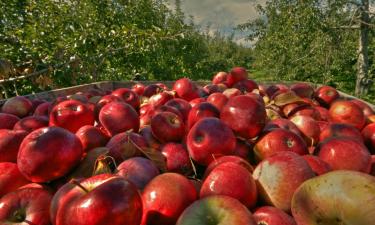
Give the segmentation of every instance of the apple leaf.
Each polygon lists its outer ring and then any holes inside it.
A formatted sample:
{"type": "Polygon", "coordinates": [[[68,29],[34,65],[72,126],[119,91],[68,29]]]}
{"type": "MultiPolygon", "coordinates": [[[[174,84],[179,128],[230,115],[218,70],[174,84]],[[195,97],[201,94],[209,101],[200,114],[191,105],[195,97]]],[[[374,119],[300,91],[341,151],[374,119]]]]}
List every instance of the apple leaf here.
{"type": "Polygon", "coordinates": [[[274,97],[273,101],[276,106],[282,106],[293,103],[299,102],[303,102],[302,98],[301,98],[293,92],[291,91],[283,93],[282,93],[274,97]]]}
{"type": "Polygon", "coordinates": [[[92,176],[92,175],[95,170],[95,166],[97,161],[101,156],[105,156],[109,153],[109,149],[104,147],[99,147],[101,148],[96,148],[89,151],[86,156],[79,165],[73,172],[70,177],[73,179],[83,178],[87,178],[92,176]]]}
{"type": "Polygon", "coordinates": [[[166,160],[165,156],[160,152],[152,148],[146,147],[148,148],[142,148],[135,143],[134,141],[129,138],[130,142],[140,151],[149,159],[163,172],[167,171],[166,160]]]}

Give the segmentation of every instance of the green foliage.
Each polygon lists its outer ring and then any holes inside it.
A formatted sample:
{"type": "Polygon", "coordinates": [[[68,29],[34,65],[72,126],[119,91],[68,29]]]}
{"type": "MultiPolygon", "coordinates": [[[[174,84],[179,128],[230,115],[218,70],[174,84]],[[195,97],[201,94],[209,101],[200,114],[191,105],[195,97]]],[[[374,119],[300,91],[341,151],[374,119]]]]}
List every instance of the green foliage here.
{"type": "Polygon", "coordinates": [[[104,80],[129,80],[139,73],[143,79],[152,80],[173,80],[183,76],[188,76],[194,79],[210,79],[213,73],[220,70],[227,70],[235,65],[250,66],[251,49],[245,48],[234,43],[232,38],[226,38],[219,34],[213,37],[200,32],[194,24],[185,23],[185,16],[181,10],[174,12],[168,9],[163,0],[105,0],[101,1],[93,0],[68,1],[60,0],[5,0],[0,2],[0,57],[12,61],[19,68],[27,68],[32,71],[36,71],[58,65],[60,66],[47,75],[54,81],[49,83],[39,77],[22,80],[16,83],[21,94],[40,91],[49,88],[54,88],[104,80]]]}

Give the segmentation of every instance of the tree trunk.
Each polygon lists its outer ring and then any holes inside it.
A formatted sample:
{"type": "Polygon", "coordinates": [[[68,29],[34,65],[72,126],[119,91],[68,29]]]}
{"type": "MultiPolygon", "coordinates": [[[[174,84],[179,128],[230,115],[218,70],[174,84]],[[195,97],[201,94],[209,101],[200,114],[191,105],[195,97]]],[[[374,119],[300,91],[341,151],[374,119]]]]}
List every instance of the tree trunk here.
{"type": "Polygon", "coordinates": [[[369,10],[369,0],[362,0],[362,5],[360,9],[361,17],[360,31],[358,51],[357,70],[357,78],[356,82],[355,93],[357,96],[366,95],[369,91],[373,83],[369,76],[368,70],[369,66],[368,52],[369,38],[369,28],[368,24],[370,23],[369,10]]]}

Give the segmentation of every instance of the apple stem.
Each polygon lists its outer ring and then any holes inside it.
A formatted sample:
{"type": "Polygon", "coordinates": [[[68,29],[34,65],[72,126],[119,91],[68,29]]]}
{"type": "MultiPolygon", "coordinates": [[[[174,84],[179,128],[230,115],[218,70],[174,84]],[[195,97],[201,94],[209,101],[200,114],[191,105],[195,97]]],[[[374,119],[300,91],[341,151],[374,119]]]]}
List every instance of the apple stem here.
{"type": "Polygon", "coordinates": [[[71,182],[71,183],[76,185],[81,188],[81,189],[87,193],[89,193],[89,192],[85,187],[80,184],[81,183],[76,180],[74,178],[71,182]]]}

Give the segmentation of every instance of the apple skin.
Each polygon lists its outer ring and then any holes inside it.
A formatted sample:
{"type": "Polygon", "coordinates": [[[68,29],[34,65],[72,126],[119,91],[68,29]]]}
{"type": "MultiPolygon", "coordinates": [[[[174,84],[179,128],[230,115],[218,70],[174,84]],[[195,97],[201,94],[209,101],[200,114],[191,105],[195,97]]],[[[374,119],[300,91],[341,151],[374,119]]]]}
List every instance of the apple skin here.
{"type": "Polygon", "coordinates": [[[372,154],[375,154],[375,123],[371,123],[364,127],[361,133],[364,139],[364,142],[372,154]]]}
{"type": "Polygon", "coordinates": [[[239,90],[243,93],[249,93],[256,89],[258,89],[258,85],[255,81],[248,79],[244,80],[242,80],[236,83],[233,87],[239,90]]]}
{"type": "Polygon", "coordinates": [[[166,160],[167,171],[172,172],[188,175],[192,172],[192,167],[190,159],[187,150],[182,144],[170,142],[171,143],[167,143],[160,147],[160,152],[165,156],[166,160]]]}
{"type": "Polygon", "coordinates": [[[102,174],[84,180],[79,182],[81,186],[85,188],[87,192],[77,185],[69,183],[65,184],[53,197],[50,212],[53,225],[97,225],[102,224],[121,225],[125,224],[130,225],[139,225],[141,221],[142,211],[142,199],[137,189],[132,183],[121,177],[106,174],[102,174]]]}
{"type": "Polygon", "coordinates": [[[260,161],[271,156],[277,152],[284,151],[290,151],[302,155],[308,154],[308,149],[306,144],[302,138],[294,133],[290,131],[283,129],[274,129],[259,138],[254,148],[254,152],[258,161],[260,161]]]}
{"type": "Polygon", "coordinates": [[[315,176],[313,171],[303,157],[293,152],[287,151],[279,152],[270,157],[265,159],[257,165],[253,173],[253,176],[257,183],[258,192],[263,200],[269,205],[274,206],[286,212],[290,211],[293,194],[298,187],[305,181],[315,176]]]}
{"type": "Polygon", "coordinates": [[[175,108],[180,111],[181,115],[182,113],[183,120],[184,122],[187,121],[189,113],[192,107],[189,103],[189,102],[183,99],[177,98],[170,100],[166,103],[165,104],[166,106],[170,106],[175,108]]]}
{"type": "Polygon", "coordinates": [[[113,91],[112,94],[113,95],[120,98],[126,103],[130,105],[135,109],[138,109],[140,105],[140,97],[134,92],[130,89],[126,88],[120,88],[113,91]]]}
{"type": "Polygon", "coordinates": [[[15,224],[27,224],[48,225],[50,224],[49,211],[49,207],[51,202],[52,196],[49,192],[43,189],[39,188],[24,188],[7,194],[0,199],[0,224],[8,225],[15,224]]]}
{"type": "Polygon", "coordinates": [[[221,111],[224,106],[228,101],[228,97],[221,93],[214,93],[210,95],[209,95],[207,99],[207,103],[208,102],[212,104],[218,109],[221,111]]]}
{"type": "Polygon", "coordinates": [[[253,216],[257,224],[262,225],[297,225],[297,224],[293,218],[289,215],[283,211],[277,208],[270,206],[263,206],[261,207],[256,209],[254,213],[253,212],[253,216]]]}
{"type": "Polygon", "coordinates": [[[201,103],[206,102],[207,102],[206,99],[207,98],[204,98],[200,97],[202,98],[197,98],[190,101],[189,104],[190,104],[192,108],[201,103]]]}
{"type": "Polygon", "coordinates": [[[313,94],[314,94],[314,90],[312,86],[310,84],[306,83],[298,83],[291,85],[290,89],[300,97],[303,98],[312,98],[313,94]]]}
{"type": "Polygon", "coordinates": [[[237,96],[230,98],[226,105],[222,109],[220,117],[222,121],[228,125],[238,136],[248,139],[258,136],[262,129],[264,128],[266,120],[266,113],[264,105],[263,105],[253,98],[249,96],[241,95],[243,96],[237,96]]]}
{"type": "Polygon", "coordinates": [[[246,69],[242,67],[233,67],[227,77],[226,83],[228,87],[232,87],[237,83],[248,78],[248,74],[246,69]]]}
{"type": "Polygon", "coordinates": [[[320,128],[318,122],[312,118],[308,116],[295,115],[297,116],[293,116],[290,120],[291,121],[298,127],[302,134],[302,136],[305,140],[308,145],[309,146],[313,146],[319,143],[320,128]]]}
{"type": "Polygon", "coordinates": [[[51,103],[49,102],[44,102],[37,106],[35,110],[34,111],[33,115],[36,116],[44,116],[49,117],[49,110],[51,107],[51,103]]]}
{"type": "Polygon", "coordinates": [[[32,108],[32,102],[28,99],[22,96],[17,96],[9,99],[5,102],[1,109],[1,112],[4,113],[12,114],[20,118],[22,118],[26,116],[31,112],[32,108]]]}
{"type": "Polygon", "coordinates": [[[135,157],[128,159],[123,162],[117,167],[117,171],[118,171],[116,174],[121,176],[125,178],[134,184],[139,190],[143,190],[144,188],[152,179],[160,174],[159,170],[151,160],[141,157],[135,157]]]}
{"type": "Polygon", "coordinates": [[[50,127],[46,128],[40,128],[27,135],[22,142],[18,153],[17,164],[20,171],[28,180],[38,183],[52,181],[65,175],[75,166],[79,163],[83,154],[82,144],[76,135],[62,128],[56,127],[50,127]]]}
{"type": "Polygon", "coordinates": [[[200,198],[202,198],[213,195],[224,195],[232,197],[238,200],[248,208],[252,208],[255,206],[257,199],[257,190],[255,182],[250,171],[243,166],[237,163],[231,162],[224,162],[226,163],[221,163],[212,169],[212,170],[204,180],[200,192],[200,198]]]}
{"type": "Polygon", "coordinates": [[[37,129],[45,127],[48,127],[49,123],[48,117],[42,116],[27,116],[29,117],[25,117],[19,121],[15,124],[13,129],[16,130],[23,130],[29,133],[37,129]]]}
{"type": "Polygon", "coordinates": [[[90,125],[87,125],[82,127],[76,132],[76,136],[80,139],[84,152],[87,152],[92,149],[98,147],[102,147],[106,145],[109,140],[109,137],[105,134],[98,128],[90,125]]]}
{"type": "Polygon", "coordinates": [[[364,116],[367,117],[375,114],[374,110],[367,104],[364,102],[358,99],[351,99],[353,100],[349,100],[354,103],[358,106],[360,107],[363,112],[364,116]]]}
{"type": "Polygon", "coordinates": [[[224,72],[218,72],[217,74],[213,76],[212,83],[212,84],[216,85],[221,83],[225,83],[227,79],[228,75],[228,73],[224,72]]]}
{"type": "Polygon", "coordinates": [[[374,200],[375,186],[375,178],[367,174],[355,171],[339,170],[341,171],[333,171],[309,180],[303,183],[296,191],[293,197],[292,204],[292,214],[298,225],[339,225],[343,224],[348,225],[367,225],[374,224],[375,208],[374,200]]]}
{"type": "Polygon", "coordinates": [[[106,96],[102,96],[95,105],[94,114],[95,112],[95,117],[98,121],[100,111],[105,105],[114,102],[124,102],[122,98],[112,95],[104,95],[106,96]]]}
{"type": "Polygon", "coordinates": [[[137,83],[133,85],[131,89],[131,90],[140,96],[142,96],[144,92],[145,88],[145,85],[144,85],[140,83],[137,83]]]}
{"type": "Polygon", "coordinates": [[[56,126],[61,127],[70,131],[74,133],[80,128],[85,125],[94,125],[95,120],[94,116],[94,112],[85,104],[81,102],[74,100],[67,100],[62,102],[61,102],[54,106],[50,114],[49,121],[49,126],[56,126]]]}
{"type": "Polygon", "coordinates": [[[333,170],[329,164],[318,157],[314,155],[304,155],[303,157],[312,169],[316,175],[321,175],[329,172],[333,170]]]}
{"type": "Polygon", "coordinates": [[[325,107],[329,107],[332,103],[340,97],[340,95],[336,89],[332,87],[328,86],[322,86],[318,88],[317,88],[314,93],[314,97],[321,105],[325,107]]]}
{"type": "Polygon", "coordinates": [[[209,224],[242,225],[257,225],[250,211],[242,204],[236,199],[232,198],[228,196],[220,195],[213,195],[196,201],[187,208],[185,210],[181,215],[177,221],[176,225],[205,225],[209,224]]]}
{"type": "Polygon", "coordinates": [[[320,142],[321,142],[328,138],[335,137],[346,137],[355,139],[359,141],[359,142],[363,142],[363,138],[360,131],[358,129],[351,125],[343,123],[330,123],[329,125],[322,130],[321,131],[319,138],[320,142]]]}
{"type": "Polygon", "coordinates": [[[323,121],[329,121],[329,112],[326,108],[319,106],[315,106],[314,108],[319,112],[320,116],[320,120],[323,121]]]}
{"type": "Polygon", "coordinates": [[[181,78],[174,83],[173,88],[173,89],[176,93],[178,97],[183,99],[187,101],[190,101],[194,99],[199,97],[198,92],[198,90],[194,83],[189,79],[187,78],[181,78]]]}
{"type": "Polygon", "coordinates": [[[360,142],[355,139],[351,139],[346,137],[335,137],[324,140],[326,141],[320,143],[316,150],[319,158],[326,162],[331,166],[333,170],[354,170],[369,173],[371,169],[371,157],[370,153],[364,144],[360,142]]]}
{"type": "Polygon", "coordinates": [[[190,110],[187,123],[188,125],[188,129],[192,129],[191,128],[195,123],[203,118],[212,117],[220,118],[220,112],[213,104],[206,102],[202,102],[204,103],[200,103],[195,106],[190,110]]]}
{"type": "Polygon", "coordinates": [[[99,120],[102,125],[108,132],[112,136],[129,130],[133,130],[134,132],[138,132],[140,125],[139,117],[137,111],[130,105],[126,103],[120,102],[113,102],[105,105],[100,111],[99,116],[99,120]]]}
{"type": "Polygon", "coordinates": [[[20,120],[20,118],[12,114],[4,113],[0,113],[0,129],[9,129],[9,130],[13,129],[14,125],[20,120]]]}
{"type": "Polygon", "coordinates": [[[151,127],[152,133],[161,143],[174,142],[181,141],[183,137],[185,134],[185,125],[181,118],[175,114],[170,112],[161,112],[152,117],[151,122],[151,127]]]}
{"type": "Polygon", "coordinates": [[[314,119],[315,120],[319,121],[323,119],[321,119],[320,113],[316,108],[312,107],[309,106],[309,107],[304,108],[296,111],[293,115],[293,116],[298,115],[308,116],[314,119]]]}
{"type": "Polygon", "coordinates": [[[16,163],[6,162],[1,162],[0,165],[0,172],[1,170],[0,177],[0,200],[3,195],[4,195],[10,192],[14,191],[20,187],[29,183],[31,183],[20,173],[16,163]]]}
{"type": "Polygon", "coordinates": [[[173,93],[169,91],[165,91],[158,93],[152,96],[148,99],[148,103],[149,103],[155,108],[156,108],[163,105],[170,100],[174,98],[174,93],[173,93]]]}
{"type": "Polygon", "coordinates": [[[230,99],[231,98],[235,96],[243,95],[242,94],[242,93],[239,89],[235,88],[229,88],[227,89],[222,92],[226,97],[230,99]]]}
{"type": "Polygon", "coordinates": [[[275,119],[268,122],[264,128],[264,131],[268,132],[269,130],[280,128],[288,130],[302,137],[302,133],[301,132],[295,124],[289,120],[284,118],[277,118],[279,119],[275,119]]]}
{"type": "Polygon", "coordinates": [[[17,160],[17,155],[21,144],[23,140],[27,135],[28,133],[25,131],[19,131],[3,129],[0,129],[0,162],[16,162],[17,160]]]}
{"type": "Polygon", "coordinates": [[[174,225],[180,215],[184,210],[187,207],[197,199],[197,192],[192,182],[182,175],[174,173],[163,173],[152,180],[147,184],[142,193],[143,205],[143,216],[141,225],[155,225],[159,224],[168,225],[174,225]]]}
{"type": "Polygon", "coordinates": [[[219,157],[225,155],[229,155],[233,154],[236,146],[236,138],[233,132],[227,125],[217,118],[210,117],[199,120],[190,130],[187,136],[187,146],[190,157],[199,164],[204,165],[208,165],[215,157],[219,157]]]}
{"type": "Polygon", "coordinates": [[[148,97],[148,98],[155,94],[160,92],[164,90],[165,89],[160,86],[156,84],[151,84],[147,86],[146,86],[144,90],[143,95],[144,97],[148,97]]]}
{"type": "Polygon", "coordinates": [[[244,167],[244,168],[252,173],[254,169],[252,165],[249,162],[242,158],[237,156],[231,155],[227,155],[229,156],[223,156],[218,158],[210,163],[206,168],[203,177],[203,181],[208,176],[215,167],[223,163],[232,162],[230,163],[235,163],[244,167]]]}
{"type": "Polygon", "coordinates": [[[145,126],[147,127],[142,128],[139,133],[143,136],[149,147],[155,149],[160,149],[158,148],[162,145],[161,144],[152,134],[152,131],[150,126],[145,126]]]}
{"type": "Polygon", "coordinates": [[[365,126],[366,120],[366,119],[361,108],[354,103],[350,101],[335,101],[331,106],[329,110],[329,114],[331,122],[342,123],[344,123],[352,125],[358,129],[360,130],[365,126]]]}
{"type": "Polygon", "coordinates": [[[154,114],[156,114],[162,112],[171,112],[175,114],[181,118],[182,120],[183,118],[183,116],[181,112],[175,108],[170,106],[162,105],[155,109],[154,114]]]}

